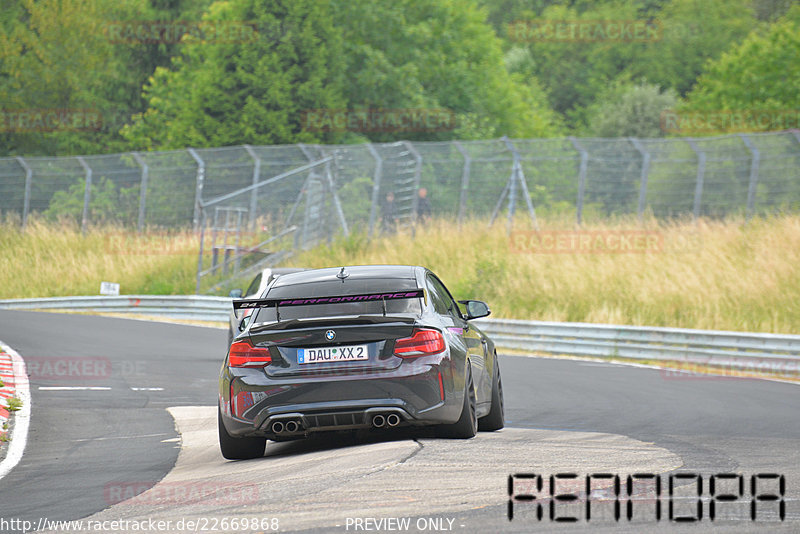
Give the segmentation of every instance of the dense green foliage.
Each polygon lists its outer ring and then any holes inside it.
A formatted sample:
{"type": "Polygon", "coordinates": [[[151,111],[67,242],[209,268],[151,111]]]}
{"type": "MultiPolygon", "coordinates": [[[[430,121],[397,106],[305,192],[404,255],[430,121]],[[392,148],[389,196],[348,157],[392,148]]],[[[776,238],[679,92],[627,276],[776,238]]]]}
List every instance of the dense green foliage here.
{"type": "Polygon", "coordinates": [[[313,142],[351,143],[364,141],[474,139],[498,137],[551,137],[569,135],[628,136],[665,136],[658,119],[664,109],[711,111],[722,109],[796,109],[798,104],[798,48],[800,44],[800,9],[788,0],[45,0],[6,0],[0,13],[0,155],[64,155],[220,145],[313,142]],[[454,118],[444,129],[314,128],[307,115],[316,110],[377,110],[444,110],[454,118]],[[576,23],[641,21],[655,32],[643,38],[555,39],[539,38],[529,29],[546,21],[576,23]],[[216,39],[194,34],[170,39],[114,39],[114,27],[181,22],[250,27],[250,38],[216,39]],[[91,113],[91,127],[19,127],[17,113],[68,110],[91,113]]]}
{"type": "MultiPolygon", "coordinates": [[[[788,127],[797,128],[797,117],[800,106],[800,18],[800,6],[794,6],[786,15],[764,31],[751,33],[745,40],[708,65],[705,72],[687,98],[684,109],[688,111],[704,112],[724,110],[739,112],[746,110],[761,110],[772,112],[794,120],[788,127]],[[739,83],[730,83],[735,79],[739,83]]],[[[756,121],[750,122],[748,130],[770,130],[779,125],[756,121]]]]}

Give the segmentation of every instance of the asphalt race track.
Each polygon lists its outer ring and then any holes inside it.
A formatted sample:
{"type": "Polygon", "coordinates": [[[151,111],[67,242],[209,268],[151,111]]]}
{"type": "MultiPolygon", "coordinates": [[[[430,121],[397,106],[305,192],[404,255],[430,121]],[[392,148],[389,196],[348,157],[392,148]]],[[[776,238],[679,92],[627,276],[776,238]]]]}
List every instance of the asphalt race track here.
{"type": "MultiPolygon", "coordinates": [[[[170,532],[201,531],[222,517],[268,521],[246,531],[307,530],[322,532],[408,531],[494,532],[568,531],[639,532],[645,531],[702,532],[800,532],[800,386],[767,381],[678,374],[662,370],[582,361],[500,356],[506,399],[507,429],[465,441],[435,439],[425,431],[363,436],[344,435],[291,443],[269,443],[264,459],[241,462],[225,462],[218,452],[215,430],[216,381],[226,341],[225,330],[78,315],[0,311],[0,339],[17,350],[28,363],[34,408],[26,451],[20,464],[0,482],[0,519],[63,520],[89,517],[98,521],[158,519],[206,522],[170,532]],[[639,479],[634,522],[602,515],[613,509],[613,485],[598,478],[597,508],[589,520],[583,512],[585,499],[563,505],[556,517],[577,516],[575,524],[551,521],[546,498],[542,520],[536,518],[534,502],[516,502],[513,522],[508,520],[508,475],[521,473],[545,475],[599,473],[660,475],[663,484],[661,521],[654,519],[655,500],[647,479],[639,479]],[[750,520],[751,475],[776,474],[785,476],[785,521],[778,521],[778,501],[759,501],[757,522],[750,520]],[[718,503],[719,520],[709,520],[709,476],[727,473],[744,474],[741,497],[734,503],[718,503]],[[667,490],[669,475],[686,475],[675,482],[675,516],[693,514],[698,492],[692,473],[702,474],[702,520],[688,525],[668,520],[667,490]],[[66,374],[53,371],[57,362],[74,362],[66,374]],[[207,491],[201,500],[186,498],[187,491],[207,491]],[[148,490],[127,503],[121,499],[148,490]]],[[[778,493],[776,480],[759,478],[759,494],[778,493]]]]}

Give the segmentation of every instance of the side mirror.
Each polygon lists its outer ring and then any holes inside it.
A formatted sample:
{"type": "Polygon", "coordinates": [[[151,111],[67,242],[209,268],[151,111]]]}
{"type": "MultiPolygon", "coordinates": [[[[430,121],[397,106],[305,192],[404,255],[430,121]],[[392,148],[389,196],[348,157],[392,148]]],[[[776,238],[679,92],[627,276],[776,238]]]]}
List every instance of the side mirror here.
{"type": "Polygon", "coordinates": [[[237,299],[241,298],[243,295],[243,291],[244,290],[236,288],[238,289],[234,289],[229,292],[229,296],[232,298],[237,299]]]}
{"type": "Polygon", "coordinates": [[[463,300],[458,302],[466,307],[466,320],[470,320],[488,316],[491,312],[487,304],[481,301],[475,300],[463,300]]]}

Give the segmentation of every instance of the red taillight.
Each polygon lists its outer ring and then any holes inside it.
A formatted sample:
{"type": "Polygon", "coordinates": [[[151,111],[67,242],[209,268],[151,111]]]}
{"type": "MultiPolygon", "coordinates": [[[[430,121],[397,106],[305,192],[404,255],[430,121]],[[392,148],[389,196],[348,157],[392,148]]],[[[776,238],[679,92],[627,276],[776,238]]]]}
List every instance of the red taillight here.
{"type": "Polygon", "coordinates": [[[263,367],[271,363],[271,357],[269,349],[253,347],[249,341],[237,341],[232,344],[229,351],[229,365],[232,367],[263,367]]]}
{"type": "Polygon", "coordinates": [[[430,329],[416,330],[411,337],[399,339],[395,342],[394,355],[405,358],[416,357],[430,355],[439,353],[445,350],[445,342],[442,333],[436,330],[430,329]]]}

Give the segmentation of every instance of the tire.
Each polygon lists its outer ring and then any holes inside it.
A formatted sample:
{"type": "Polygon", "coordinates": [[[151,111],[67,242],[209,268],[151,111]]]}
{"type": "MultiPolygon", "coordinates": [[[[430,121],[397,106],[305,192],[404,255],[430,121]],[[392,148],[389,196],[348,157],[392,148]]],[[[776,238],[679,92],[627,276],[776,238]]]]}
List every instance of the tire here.
{"type": "Polygon", "coordinates": [[[442,437],[460,439],[469,439],[474,437],[477,433],[478,422],[476,414],[476,400],[471,371],[469,368],[469,362],[467,362],[468,370],[467,380],[465,385],[464,400],[462,407],[461,415],[458,421],[451,425],[444,425],[440,428],[442,437]]]}
{"type": "Polygon", "coordinates": [[[233,460],[258,458],[264,455],[266,444],[266,438],[250,437],[237,438],[230,435],[225,428],[223,423],[221,414],[218,409],[218,428],[220,449],[224,458],[233,460]]]}
{"type": "Polygon", "coordinates": [[[481,431],[495,431],[504,428],[504,399],[499,364],[495,354],[495,369],[493,381],[490,412],[485,416],[479,419],[477,428],[481,431]]]}

